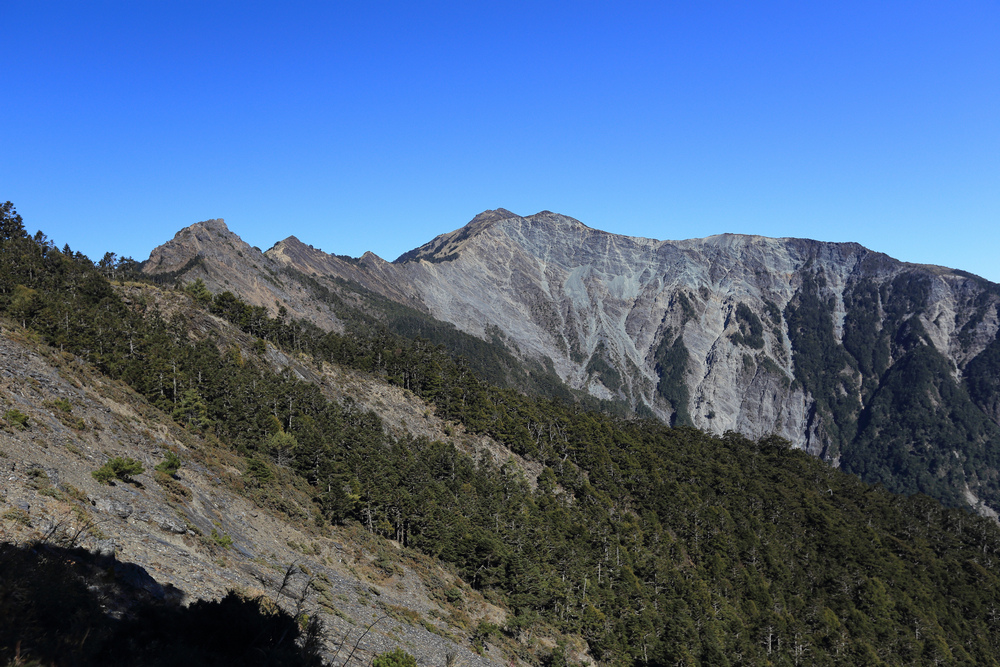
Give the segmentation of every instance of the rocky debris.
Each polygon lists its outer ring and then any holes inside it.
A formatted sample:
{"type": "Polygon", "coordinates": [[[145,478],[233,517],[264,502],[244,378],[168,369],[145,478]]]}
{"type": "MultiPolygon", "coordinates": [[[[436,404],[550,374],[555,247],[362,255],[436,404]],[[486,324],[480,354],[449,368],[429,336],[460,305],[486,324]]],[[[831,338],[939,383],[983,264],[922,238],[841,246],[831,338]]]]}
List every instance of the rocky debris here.
{"type": "Polygon", "coordinates": [[[126,503],[113,499],[103,497],[99,497],[91,500],[91,504],[96,507],[99,512],[114,514],[116,516],[122,519],[126,519],[132,515],[133,511],[132,507],[126,503]]]}
{"type": "Polygon", "coordinates": [[[166,532],[181,535],[186,534],[188,531],[187,527],[177,520],[163,516],[158,516],[153,520],[160,529],[166,532]]]}

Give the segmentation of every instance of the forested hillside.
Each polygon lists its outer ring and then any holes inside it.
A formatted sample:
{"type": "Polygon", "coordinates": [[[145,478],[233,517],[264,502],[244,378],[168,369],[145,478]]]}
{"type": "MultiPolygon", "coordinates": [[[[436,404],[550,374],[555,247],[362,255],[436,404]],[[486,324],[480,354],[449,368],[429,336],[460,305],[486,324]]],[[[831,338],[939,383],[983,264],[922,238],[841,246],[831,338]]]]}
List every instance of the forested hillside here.
{"type": "MultiPolygon", "coordinates": [[[[54,346],[72,352],[130,386],[189,430],[210,434],[240,456],[242,491],[262,506],[281,509],[280,478],[289,470],[309,485],[320,524],[353,523],[450,563],[474,586],[511,611],[503,627],[480,623],[473,641],[486,642],[502,634],[531,646],[536,637],[583,638],[590,656],[603,664],[712,665],[997,664],[1000,533],[995,523],[922,496],[903,497],[867,485],[772,437],[713,436],[700,431],[592,411],[568,400],[539,399],[490,384],[442,347],[376,326],[345,333],[326,332],[306,323],[273,317],[229,293],[210,294],[199,282],[184,286],[193,303],[237,325],[257,339],[250,350],[210,339],[192,340],[184,318],[165,319],[149,302],[123,300],[115,285],[134,278],[132,264],[109,261],[102,266],[26,231],[9,202],[0,212],[0,312],[54,346]],[[268,345],[279,345],[313,363],[336,363],[382,377],[432,402],[439,416],[494,438],[544,468],[533,489],[517,467],[474,460],[448,443],[388,434],[378,416],[327,399],[319,388],[288,373],[276,373],[259,360],[268,345]]],[[[565,643],[531,658],[558,666],[566,660],[565,643]]],[[[0,646],[3,659],[12,660],[13,646],[0,646]]]]}

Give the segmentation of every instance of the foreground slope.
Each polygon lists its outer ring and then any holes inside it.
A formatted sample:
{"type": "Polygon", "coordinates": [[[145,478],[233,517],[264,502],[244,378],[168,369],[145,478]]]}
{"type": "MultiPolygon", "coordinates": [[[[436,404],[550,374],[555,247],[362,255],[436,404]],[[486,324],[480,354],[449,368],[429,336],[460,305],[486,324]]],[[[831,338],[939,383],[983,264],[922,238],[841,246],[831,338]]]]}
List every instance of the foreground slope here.
{"type": "MultiPolygon", "coordinates": [[[[323,621],[322,653],[343,660],[360,639],[352,664],[366,665],[374,654],[401,646],[424,662],[444,664],[447,654],[455,654],[467,665],[496,664],[472,652],[461,628],[448,621],[454,608],[428,587],[447,585],[469,599],[469,614],[503,618],[499,610],[481,602],[451,573],[357,530],[316,530],[310,519],[310,495],[291,484],[270,501],[247,497],[240,459],[211,439],[185,429],[122,383],[105,377],[79,357],[38,344],[35,337],[4,320],[0,341],[0,465],[4,472],[0,500],[0,540],[23,545],[41,539],[40,558],[47,553],[58,562],[87,562],[87,558],[61,549],[78,545],[94,553],[96,573],[87,582],[92,588],[109,585],[99,574],[114,570],[114,593],[101,589],[100,601],[107,613],[125,618],[157,606],[221,599],[231,590],[272,600],[291,612],[304,596],[304,612],[323,621]],[[91,474],[113,457],[135,458],[146,469],[131,483],[100,484],[91,474]],[[164,478],[153,469],[170,453],[178,454],[183,464],[174,478],[164,478]],[[362,638],[366,626],[378,617],[383,619],[362,638]]],[[[48,639],[39,645],[28,618],[3,616],[22,585],[45,591],[44,582],[7,581],[12,553],[4,550],[0,557],[0,623],[9,632],[21,627],[20,654],[67,664],[68,657],[82,648],[48,639]]],[[[341,390],[364,401],[366,393],[389,394],[392,388],[361,387],[357,379],[341,390]]],[[[80,628],[80,641],[89,627],[93,634],[82,656],[98,651],[98,619],[80,628]]],[[[9,635],[0,632],[0,663],[12,657],[16,642],[2,645],[9,635]]],[[[72,616],[74,610],[64,601],[59,613],[72,616]]],[[[291,361],[273,349],[270,356],[291,361]]]]}

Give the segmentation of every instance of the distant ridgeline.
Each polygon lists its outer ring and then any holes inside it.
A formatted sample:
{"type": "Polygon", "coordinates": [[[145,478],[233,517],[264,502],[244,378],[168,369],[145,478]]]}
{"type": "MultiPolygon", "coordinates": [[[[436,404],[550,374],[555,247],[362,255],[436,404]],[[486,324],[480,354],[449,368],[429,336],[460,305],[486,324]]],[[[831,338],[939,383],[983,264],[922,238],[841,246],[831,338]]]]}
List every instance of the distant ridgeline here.
{"type": "Polygon", "coordinates": [[[965,506],[991,517],[1000,504],[1000,287],[958,270],[900,262],[856,244],[726,234],[688,241],[660,241],[610,234],[549,211],[525,217],[500,209],[482,213],[467,224],[387,263],[371,253],[350,262],[289,237],[262,254],[216,220],[193,224],[153,251],[142,269],[147,275],[190,283],[201,277],[213,295],[227,291],[277,317],[279,303],[290,319],[306,319],[325,331],[343,331],[368,340],[379,328],[409,340],[417,335],[465,359],[468,368],[488,383],[544,397],[556,397],[620,416],[655,417],[670,425],[692,425],[719,436],[732,429],[753,440],[776,433],[808,452],[897,493],[925,493],[950,506],[965,506]]]}
{"type": "MultiPolygon", "coordinates": [[[[753,440],[731,432],[719,437],[695,429],[586,410],[576,402],[527,396],[477,377],[472,362],[455,357],[442,346],[395,333],[378,321],[336,333],[250,305],[231,293],[212,294],[197,282],[187,285],[192,312],[206,308],[257,339],[251,350],[188,335],[189,317],[163,318],[150,303],[122,301],[112,281],[135,280],[134,265],[107,257],[102,267],[25,230],[10,204],[0,209],[0,308],[8,326],[27,327],[51,345],[74,352],[111,378],[124,381],[180,423],[241,454],[243,491],[261,506],[285,510],[280,484],[292,474],[311,489],[318,519],[330,526],[350,521],[453,564],[470,584],[493,595],[510,612],[502,628],[480,623],[479,634],[579,636],[602,664],[832,664],[997,664],[1000,531],[994,522],[919,495],[907,498],[865,484],[771,436],[753,440]],[[533,489],[513,462],[500,466],[474,461],[449,443],[388,434],[375,414],[327,400],[316,386],[273,371],[260,355],[268,343],[373,374],[432,402],[438,415],[490,436],[543,468],[533,489]]],[[[885,388],[927,382],[936,401],[962,389],[920,342],[921,331],[911,322],[912,340],[895,331],[856,344],[871,351],[871,367],[885,369],[878,350],[900,345],[909,361],[891,366],[869,403],[874,406],[903,400],[885,388]]],[[[828,332],[808,287],[783,311],[803,356],[812,337],[820,344],[828,332]]],[[[869,434],[873,447],[886,427],[880,412],[855,423],[835,418],[845,408],[833,397],[825,405],[839,427],[869,434]]],[[[817,353],[818,362],[794,380],[819,386],[846,382],[834,372],[843,361],[817,353]]],[[[752,316],[735,312],[742,344],[752,349],[761,334],[752,316]]],[[[955,428],[989,428],[974,417],[957,415],[955,428]]],[[[923,424],[915,407],[907,429],[937,428],[934,418],[923,424]]],[[[13,660],[15,646],[5,639],[0,660],[13,660]]],[[[564,654],[555,651],[539,660],[556,665],[564,654]]],[[[983,370],[981,396],[993,392],[983,370]]],[[[681,357],[666,350],[661,363],[681,357]]]]}

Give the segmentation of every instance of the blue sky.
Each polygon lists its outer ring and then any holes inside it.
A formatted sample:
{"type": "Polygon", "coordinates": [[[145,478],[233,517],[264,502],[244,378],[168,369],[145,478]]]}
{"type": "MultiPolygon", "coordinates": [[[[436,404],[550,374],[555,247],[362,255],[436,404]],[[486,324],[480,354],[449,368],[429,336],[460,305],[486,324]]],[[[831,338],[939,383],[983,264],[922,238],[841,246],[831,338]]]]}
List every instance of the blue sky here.
{"type": "Polygon", "coordinates": [[[503,207],[525,216],[547,208],[607,231],[668,240],[729,232],[858,242],[901,259],[962,268],[1000,283],[1000,2],[980,2],[476,2],[76,2],[2,0],[1,121],[0,200],[13,200],[28,226],[97,259],[107,249],[139,259],[184,226],[218,216],[247,241],[264,248],[291,234],[329,252],[356,256],[369,249],[388,259],[462,225],[482,210],[503,207]]]}

